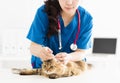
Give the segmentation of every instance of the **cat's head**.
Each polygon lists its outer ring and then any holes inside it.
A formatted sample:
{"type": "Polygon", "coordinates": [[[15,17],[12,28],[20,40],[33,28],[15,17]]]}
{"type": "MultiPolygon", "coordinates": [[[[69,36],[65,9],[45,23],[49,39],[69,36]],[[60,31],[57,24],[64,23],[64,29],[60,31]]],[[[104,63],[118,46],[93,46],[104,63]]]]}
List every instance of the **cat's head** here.
{"type": "Polygon", "coordinates": [[[50,60],[43,61],[42,68],[44,72],[48,74],[57,73],[62,73],[63,69],[62,68],[64,67],[62,63],[61,63],[55,59],[54,58],[52,59],[48,59],[50,60]]]}

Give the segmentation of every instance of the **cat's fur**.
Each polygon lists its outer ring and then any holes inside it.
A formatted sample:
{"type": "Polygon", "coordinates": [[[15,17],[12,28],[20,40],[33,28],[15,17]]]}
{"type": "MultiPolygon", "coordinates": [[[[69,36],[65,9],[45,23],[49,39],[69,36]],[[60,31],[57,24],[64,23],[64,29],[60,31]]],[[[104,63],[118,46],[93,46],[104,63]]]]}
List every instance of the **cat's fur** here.
{"type": "Polygon", "coordinates": [[[51,59],[49,60],[43,61],[42,68],[34,69],[13,69],[14,73],[17,73],[21,75],[36,75],[37,74],[48,77],[49,78],[54,79],[62,77],[67,77],[75,75],[76,77],[76,75],[80,75],[80,74],[88,69],[89,69],[93,66],[90,64],[85,63],[87,62],[81,61],[77,61],[73,62],[71,61],[66,64],[63,64],[55,59],[51,59]]]}

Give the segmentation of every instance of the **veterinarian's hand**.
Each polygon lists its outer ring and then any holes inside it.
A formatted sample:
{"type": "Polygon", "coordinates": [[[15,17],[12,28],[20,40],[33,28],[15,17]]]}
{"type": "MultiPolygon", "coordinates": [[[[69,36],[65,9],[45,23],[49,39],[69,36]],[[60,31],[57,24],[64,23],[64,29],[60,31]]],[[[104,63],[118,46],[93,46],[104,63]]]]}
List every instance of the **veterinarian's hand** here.
{"type": "Polygon", "coordinates": [[[45,55],[47,55],[44,57],[45,59],[44,60],[47,60],[52,58],[54,58],[53,51],[49,47],[43,47],[43,51],[45,55]],[[47,56],[47,57],[46,56],[47,56]]]}
{"type": "Polygon", "coordinates": [[[71,60],[72,56],[70,54],[63,52],[57,54],[56,53],[55,58],[61,62],[61,63],[65,64],[69,61],[71,60]]]}
{"type": "Polygon", "coordinates": [[[30,50],[32,54],[36,56],[41,58],[43,61],[46,60],[50,59],[54,57],[53,53],[52,55],[53,51],[48,47],[44,47],[40,45],[35,43],[31,43],[30,50]]]}

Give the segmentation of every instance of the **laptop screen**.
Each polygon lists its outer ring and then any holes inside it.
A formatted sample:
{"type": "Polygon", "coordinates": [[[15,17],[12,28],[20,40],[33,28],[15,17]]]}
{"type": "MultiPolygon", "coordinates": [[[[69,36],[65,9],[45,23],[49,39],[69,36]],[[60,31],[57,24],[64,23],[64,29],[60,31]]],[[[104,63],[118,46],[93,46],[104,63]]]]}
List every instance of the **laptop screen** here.
{"type": "Polygon", "coordinates": [[[93,43],[93,51],[92,49],[93,53],[102,53],[111,54],[115,54],[116,52],[116,45],[117,39],[115,38],[94,38],[93,43]]]}

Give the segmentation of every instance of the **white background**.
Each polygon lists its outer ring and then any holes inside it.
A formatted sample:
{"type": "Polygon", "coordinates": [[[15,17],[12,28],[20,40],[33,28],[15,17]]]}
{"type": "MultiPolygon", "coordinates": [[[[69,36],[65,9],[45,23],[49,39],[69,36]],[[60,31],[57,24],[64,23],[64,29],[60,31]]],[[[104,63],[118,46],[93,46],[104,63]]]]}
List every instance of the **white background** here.
{"type": "Polygon", "coordinates": [[[120,51],[119,52],[120,46],[120,29],[119,31],[120,25],[120,17],[119,0],[83,0],[80,4],[84,7],[92,14],[93,18],[94,25],[93,30],[93,37],[110,37],[114,38],[114,37],[118,39],[117,44],[117,52],[116,56],[119,56],[117,57],[107,57],[109,58],[102,57],[101,59],[94,57],[91,58],[94,64],[95,64],[95,68],[96,69],[91,72],[74,79],[75,78],[56,80],[45,80],[39,77],[35,76],[21,77],[17,75],[12,74],[10,70],[5,70],[6,67],[6,69],[16,67],[23,67],[21,68],[27,67],[31,67],[30,63],[30,59],[29,55],[31,55],[29,51],[29,43],[30,43],[26,38],[27,33],[34,17],[37,8],[42,4],[44,0],[0,0],[0,71],[3,73],[0,75],[2,79],[0,80],[6,83],[12,81],[10,82],[20,81],[23,83],[29,82],[30,83],[43,81],[46,82],[51,81],[57,83],[55,82],[60,82],[65,81],[63,82],[76,81],[81,81],[81,83],[88,83],[90,82],[95,83],[99,83],[103,82],[112,83],[117,82],[115,83],[120,83],[119,77],[120,77],[120,51]]]}

